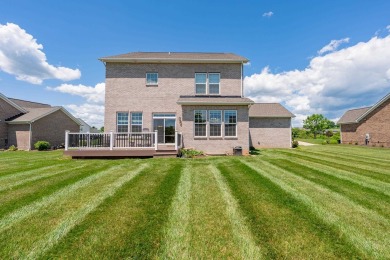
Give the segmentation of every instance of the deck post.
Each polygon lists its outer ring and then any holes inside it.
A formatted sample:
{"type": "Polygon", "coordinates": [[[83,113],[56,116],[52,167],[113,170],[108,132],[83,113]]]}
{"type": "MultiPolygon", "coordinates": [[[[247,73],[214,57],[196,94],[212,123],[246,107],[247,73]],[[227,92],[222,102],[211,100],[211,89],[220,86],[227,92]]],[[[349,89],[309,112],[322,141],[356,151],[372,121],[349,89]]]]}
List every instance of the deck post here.
{"type": "Polygon", "coordinates": [[[158,134],[157,130],[154,131],[155,139],[155,145],[154,143],[155,147],[156,152],[158,149],[158,142],[157,137],[158,139],[158,134]]]}
{"type": "Polygon", "coordinates": [[[114,134],[112,130],[110,132],[110,150],[113,150],[114,138],[114,134]]]}
{"type": "Polygon", "coordinates": [[[178,131],[175,131],[175,149],[177,152],[178,148],[178,131]]]}
{"type": "Polygon", "coordinates": [[[65,132],[65,151],[69,150],[68,149],[69,137],[69,132],[71,131],[67,130],[65,132]]]}

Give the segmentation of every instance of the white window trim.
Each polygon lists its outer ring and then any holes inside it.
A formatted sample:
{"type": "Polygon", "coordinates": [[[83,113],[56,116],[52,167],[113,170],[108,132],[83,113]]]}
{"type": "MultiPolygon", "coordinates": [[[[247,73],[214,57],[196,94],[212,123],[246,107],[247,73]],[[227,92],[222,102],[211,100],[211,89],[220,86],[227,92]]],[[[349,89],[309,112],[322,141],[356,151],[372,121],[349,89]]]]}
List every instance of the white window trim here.
{"type": "Polygon", "coordinates": [[[208,132],[210,138],[214,138],[223,137],[224,135],[223,130],[224,130],[222,126],[223,124],[224,126],[223,117],[224,115],[223,110],[208,110],[208,119],[210,120],[206,121],[210,126],[209,129],[210,132],[208,132]],[[214,135],[212,137],[211,132],[211,125],[218,125],[215,123],[211,123],[210,121],[211,115],[210,117],[210,112],[213,112],[211,111],[216,111],[220,112],[221,116],[221,122],[219,123],[220,127],[220,132],[222,133],[218,136],[214,135]]]}
{"type": "MultiPolygon", "coordinates": [[[[224,110],[223,116],[224,126],[223,128],[224,132],[223,134],[224,138],[237,138],[238,136],[238,132],[237,128],[238,124],[238,111],[236,110],[224,110]],[[231,112],[229,111],[234,111],[236,115],[235,131],[236,135],[234,136],[227,136],[226,133],[225,124],[226,126],[225,117],[225,113],[227,112],[231,112]]],[[[227,124],[229,124],[228,122],[227,124]]]]}
{"type": "MultiPolygon", "coordinates": [[[[221,77],[220,72],[195,72],[194,79],[194,91],[195,95],[217,95],[215,96],[221,95],[221,77]],[[196,79],[196,74],[206,74],[206,92],[204,93],[197,93],[196,90],[196,84],[197,86],[196,79]],[[219,75],[218,92],[219,93],[214,93],[210,94],[209,83],[209,75],[212,74],[217,74],[219,75]]],[[[217,83],[212,83],[215,84],[217,83]]]]}
{"type": "MultiPolygon", "coordinates": [[[[117,111],[116,114],[116,132],[121,133],[128,133],[130,129],[128,128],[130,127],[129,124],[130,123],[129,112],[127,111],[117,111]],[[119,126],[118,122],[119,124],[118,115],[120,113],[127,113],[128,117],[127,124],[127,132],[119,132],[119,127],[117,126],[119,126]]],[[[122,124],[120,125],[124,125],[126,124],[122,124]]]]}
{"type": "MultiPolygon", "coordinates": [[[[130,116],[128,122],[129,120],[129,129],[128,129],[129,131],[127,132],[132,132],[132,127],[134,124],[133,125],[132,114],[135,113],[141,113],[142,117],[141,124],[141,132],[143,132],[143,125],[144,117],[143,112],[139,111],[132,111],[131,113],[130,111],[130,116]]],[[[140,124],[135,124],[138,125],[140,124]]]]}
{"type": "Polygon", "coordinates": [[[145,81],[146,81],[146,85],[149,86],[157,86],[159,81],[159,79],[158,72],[146,72],[145,81]],[[157,74],[157,82],[155,83],[148,83],[147,78],[148,80],[148,74],[157,74]]]}
{"type": "Polygon", "coordinates": [[[194,111],[193,119],[194,117],[193,131],[193,137],[196,138],[207,138],[208,136],[208,115],[207,111],[209,110],[201,109],[197,109],[195,110],[194,111]],[[195,117],[196,111],[206,111],[206,119],[205,123],[197,123],[195,121],[195,117]],[[204,124],[206,127],[205,135],[203,136],[199,136],[195,135],[195,126],[198,124],[198,125],[202,125],[204,124]]]}

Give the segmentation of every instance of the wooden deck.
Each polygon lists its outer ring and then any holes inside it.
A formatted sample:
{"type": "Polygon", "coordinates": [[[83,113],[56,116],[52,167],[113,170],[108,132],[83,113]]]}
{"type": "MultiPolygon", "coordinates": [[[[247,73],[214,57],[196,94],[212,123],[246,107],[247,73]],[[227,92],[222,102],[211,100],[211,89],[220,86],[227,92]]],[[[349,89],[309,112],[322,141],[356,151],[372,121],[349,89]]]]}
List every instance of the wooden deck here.
{"type": "Polygon", "coordinates": [[[70,156],[74,159],[86,159],[111,158],[115,159],[124,158],[146,158],[177,157],[179,151],[169,146],[163,146],[156,150],[152,148],[132,149],[116,149],[112,150],[106,149],[82,149],[78,150],[74,149],[70,149],[64,152],[64,156],[70,156]]]}

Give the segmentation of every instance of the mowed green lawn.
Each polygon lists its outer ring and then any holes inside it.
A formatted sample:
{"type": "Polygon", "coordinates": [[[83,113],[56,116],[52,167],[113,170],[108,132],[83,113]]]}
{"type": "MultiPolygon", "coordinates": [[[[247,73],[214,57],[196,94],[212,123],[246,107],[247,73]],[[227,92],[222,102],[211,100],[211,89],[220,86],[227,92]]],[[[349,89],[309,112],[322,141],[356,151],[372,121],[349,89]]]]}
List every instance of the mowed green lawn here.
{"type": "Polygon", "coordinates": [[[96,258],[178,259],[201,258],[265,259],[270,258],[311,259],[357,258],[390,259],[390,149],[369,148],[354,146],[319,146],[284,149],[261,150],[260,155],[247,157],[209,157],[194,159],[71,160],[63,157],[61,152],[0,152],[0,258],[65,258],[69,259],[96,258]]]}

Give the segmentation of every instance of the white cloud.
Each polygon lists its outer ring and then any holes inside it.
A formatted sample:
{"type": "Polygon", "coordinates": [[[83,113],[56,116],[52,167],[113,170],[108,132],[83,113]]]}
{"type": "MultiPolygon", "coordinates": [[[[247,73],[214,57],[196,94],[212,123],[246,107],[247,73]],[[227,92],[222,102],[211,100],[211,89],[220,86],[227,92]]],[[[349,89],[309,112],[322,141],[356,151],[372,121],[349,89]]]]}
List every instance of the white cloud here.
{"type": "Polygon", "coordinates": [[[42,52],[43,46],[37,43],[37,40],[31,35],[17,25],[12,23],[8,23],[5,25],[0,24],[0,70],[12,75],[16,76],[16,79],[28,82],[34,84],[41,84],[44,79],[57,79],[67,81],[80,78],[81,72],[77,69],[72,69],[64,67],[58,67],[51,65],[47,62],[46,56],[44,52],[42,52]]]}
{"type": "Polygon", "coordinates": [[[267,12],[262,14],[264,15],[261,16],[265,17],[269,17],[273,16],[274,13],[271,11],[267,12]]]}
{"type": "Polygon", "coordinates": [[[63,84],[57,87],[47,87],[48,90],[60,92],[78,96],[85,98],[87,102],[98,103],[104,103],[105,89],[105,83],[98,83],[95,87],[87,86],[81,84],[77,85],[67,84],[63,84]]]}
{"type": "Polygon", "coordinates": [[[304,70],[295,70],[278,73],[272,73],[268,66],[259,73],[244,77],[245,95],[259,102],[280,102],[285,105],[297,116],[294,120],[295,125],[302,125],[302,119],[313,113],[322,113],[329,118],[339,118],[348,108],[372,105],[390,91],[390,35],[383,38],[374,37],[366,42],[361,42],[353,46],[312,58],[309,65],[304,70]]]}
{"type": "Polygon", "coordinates": [[[100,127],[103,126],[104,118],[104,107],[105,87],[105,83],[98,83],[93,87],[80,84],[79,85],[63,84],[59,86],[55,87],[47,87],[47,90],[53,91],[79,96],[85,99],[87,103],[80,105],[72,104],[64,106],[76,117],[81,118],[86,122],[92,126],[100,127]]]}
{"type": "Polygon", "coordinates": [[[93,104],[89,104],[88,103],[81,105],[69,104],[71,105],[66,105],[65,108],[69,110],[72,114],[73,115],[78,118],[82,118],[85,121],[91,126],[95,126],[95,127],[99,128],[105,124],[103,124],[104,120],[104,105],[93,104]]]}
{"type": "Polygon", "coordinates": [[[343,38],[345,39],[336,40],[332,40],[329,44],[325,46],[320,50],[318,52],[319,55],[321,55],[327,52],[331,52],[336,51],[339,46],[343,43],[348,43],[350,39],[348,38],[343,38]]]}
{"type": "Polygon", "coordinates": [[[389,24],[386,28],[390,33],[390,26],[389,24]]]}

